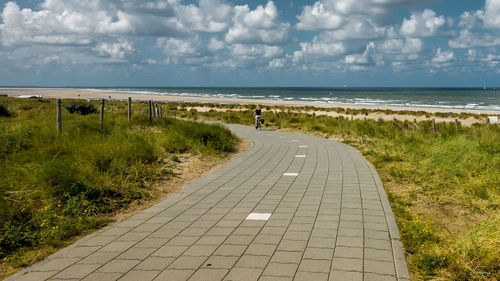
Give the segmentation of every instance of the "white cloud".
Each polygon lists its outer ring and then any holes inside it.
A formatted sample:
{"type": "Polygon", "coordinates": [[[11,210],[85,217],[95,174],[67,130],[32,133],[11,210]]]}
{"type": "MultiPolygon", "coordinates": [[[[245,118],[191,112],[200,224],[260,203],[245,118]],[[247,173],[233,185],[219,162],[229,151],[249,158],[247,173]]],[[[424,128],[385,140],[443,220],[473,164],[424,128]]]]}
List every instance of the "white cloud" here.
{"type": "Polygon", "coordinates": [[[435,57],[432,58],[432,62],[436,64],[440,64],[447,63],[454,61],[455,59],[453,51],[441,51],[440,47],[436,50],[435,57]]]}
{"type": "Polygon", "coordinates": [[[226,42],[231,43],[264,44],[273,45],[286,43],[289,39],[289,34],[290,24],[286,23],[280,22],[278,12],[276,7],[272,1],[270,1],[264,6],[260,5],[254,10],[249,9],[248,5],[238,6],[235,7],[235,14],[233,20],[234,24],[229,29],[225,37],[226,42]]]}
{"type": "Polygon", "coordinates": [[[295,51],[293,57],[293,61],[296,63],[300,62],[304,60],[313,60],[329,58],[333,58],[346,52],[346,46],[341,42],[324,42],[317,39],[319,38],[314,38],[312,42],[304,42],[300,43],[301,51],[295,51]]]}
{"type": "Polygon", "coordinates": [[[332,9],[328,9],[321,1],[317,1],[311,6],[305,6],[301,14],[297,17],[299,21],[296,26],[297,29],[302,30],[324,30],[335,29],[341,26],[343,22],[342,16],[332,9]]]}
{"type": "Polygon", "coordinates": [[[425,9],[421,14],[412,14],[410,19],[404,19],[403,23],[400,30],[401,34],[405,36],[414,37],[423,37],[432,36],[436,35],[439,29],[445,24],[445,20],[444,16],[436,17],[435,12],[429,9],[425,9]]]}
{"type": "Polygon", "coordinates": [[[465,28],[464,30],[460,31],[460,34],[458,38],[453,39],[448,42],[449,46],[453,48],[468,48],[483,47],[487,47],[500,46],[500,37],[491,35],[486,33],[487,34],[483,34],[473,33],[465,28]]]}
{"type": "Polygon", "coordinates": [[[361,54],[355,54],[349,55],[345,57],[345,63],[348,64],[354,64],[363,65],[370,64],[371,62],[371,57],[370,57],[373,52],[375,48],[375,46],[374,42],[369,42],[366,47],[365,51],[361,54]]]}
{"type": "Polygon", "coordinates": [[[310,5],[306,5],[298,17],[299,21],[296,26],[297,29],[304,30],[331,30],[339,28],[347,22],[358,21],[361,19],[369,19],[379,26],[387,22],[391,11],[396,8],[413,6],[423,4],[427,2],[433,2],[436,0],[319,0],[310,5]]]}
{"type": "Polygon", "coordinates": [[[484,20],[484,26],[487,28],[496,29],[500,29],[500,0],[486,0],[485,4],[485,8],[483,22],[484,20]]]}
{"type": "Polygon", "coordinates": [[[339,29],[330,31],[326,31],[322,33],[322,37],[337,40],[362,39],[373,39],[387,37],[391,37],[395,36],[395,32],[393,27],[380,27],[375,24],[372,20],[365,18],[360,18],[356,20],[351,19],[351,20],[339,29]]]}
{"type": "Polygon", "coordinates": [[[128,41],[124,40],[120,40],[119,42],[111,42],[113,43],[104,42],[99,44],[95,47],[93,49],[98,55],[104,57],[108,57],[114,60],[122,61],[128,56],[134,53],[135,49],[132,43],[128,41]]]}
{"type": "Polygon", "coordinates": [[[413,38],[407,37],[404,42],[402,39],[391,39],[387,40],[382,44],[380,48],[383,53],[394,54],[394,53],[411,54],[420,53],[423,49],[423,43],[421,39],[417,38],[413,38]]]}
{"type": "Polygon", "coordinates": [[[220,41],[215,38],[211,38],[209,43],[208,46],[207,46],[210,51],[215,52],[222,50],[226,47],[225,43],[222,41],[220,41]]]}
{"type": "Polygon", "coordinates": [[[285,59],[283,58],[276,58],[278,59],[271,60],[268,65],[268,68],[273,69],[283,68],[285,64],[285,59]]]}

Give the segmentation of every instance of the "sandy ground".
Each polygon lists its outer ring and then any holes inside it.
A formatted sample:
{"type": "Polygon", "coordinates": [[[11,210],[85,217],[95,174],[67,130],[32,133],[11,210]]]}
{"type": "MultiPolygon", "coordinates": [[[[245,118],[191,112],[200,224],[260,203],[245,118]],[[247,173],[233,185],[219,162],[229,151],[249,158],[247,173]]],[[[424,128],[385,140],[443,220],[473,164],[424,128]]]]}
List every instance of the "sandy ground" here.
{"type": "MultiPolygon", "coordinates": [[[[274,106],[308,106],[330,108],[370,109],[371,110],[379,109],[383,110],[387,109],[395,111],[423,111],[431,113],[446,112],[461,113],[463,112],[475,114],[500,115],[500,111],[491,111],[452,109],[430,108],[394,107],[353,105],[339,104],[323,104],[303,102],[242,99],[189,97],[135,94],[134,95],[124,94],[103,90],[96,90],[65,88],[0,88],[0,95],[7,95],[12,97],[24,95],[40,95],[44,98],[62,98],[75,99],[102,98],[125,99],[130,96],[134,99],[177,102],[176,101],[209,103],[232,104],[256,104],[274,106]]],[[[387,114],[376,112],[370,112],[367,116],[363,115],[358,115],[352,116],[333,112],[315,111],[316,115],[327,115],[331,117],[343,116],[348,118],[359,119],[364,119],[364,118],[377,120],[381,118],[384,120],[392,120],[395,118],[400,121],[408,120],[412,122],[413,120],[422,121],[431,119],[424,116],[417,117],[412,115],[398,114],[387,114]]],[[[468,118],[459,120],[461,124],[467,126],[477,122],[485,123],[485,119],[468,118]]],[[[454,122],[455,118],[430,117],[439,122],[454,122]]],[[[200,108],[194,107],[201,111],[210,109],[207,108],[200,108]]]]}

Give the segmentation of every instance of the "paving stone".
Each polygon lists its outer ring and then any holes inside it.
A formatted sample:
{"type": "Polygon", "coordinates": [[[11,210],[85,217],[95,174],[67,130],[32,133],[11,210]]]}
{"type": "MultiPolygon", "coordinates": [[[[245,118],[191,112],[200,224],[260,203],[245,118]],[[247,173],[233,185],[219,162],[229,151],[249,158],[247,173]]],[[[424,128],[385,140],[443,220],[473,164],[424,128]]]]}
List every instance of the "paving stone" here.
{"type": "Polygon", "coordinates": [[[241,256],[237,263],[235,265],[236,267],[255,268],[259,268],[264,269],[268,263],[270,259],[270,256],[260,256],[248,255],[244,255],[242,256],[241,256]]]}
{"type": "Polygon", "coordinates": [[[251,244],[245,252],[245,254],[252,255],[263,255],[272,256],[276,248],[276,245],[255,244],[254,244],[251,244]]]}
{"type": "Polygon", "coordinates": [[[136,266],[135,269],[146,271],[161,271],[167,268],[175,259],[176,258],[158,257],[148,257],[143,261],[136,266]]]}
{"type": "Polygon", "coordinates": [[[196,270],[206,259],[206,257],[198,257],[186,256],[182,256],[178,258],[175,261],[169,265],[168,268],[177,269],[183,269],[196,270]]]}
{"type": "Polygon", "coordinates": [[[179,256],[190,247],[186,246],[179,246],[165,245],[152,254],[152,256],[169,257],[177,257],[179,256]]]}
{"type": "Polygon", "coordinates": [[[274,245],[279,244],[279,243],[283,237],[282,235],[263,234],[258,234],[253,241],[256,244],[267,244],[274,245]]]}
{"type": "Polygon", "coordinates": [[[56,275],[53,277],[57,278],[66,279],[74,278],[78,279],[82,279],[86,276],[91,273],[95,270],[100,267],[100,265],[94,264],[75,264],[71,266],[60,272],[56,275]]]}
{"type": "Polygon", "coordinates": [[[19,276],[14,276],[18,278],[15,278],[16,281],[41,281],[46,280],[55,274],[59,272],[57,271],[46,271],[42,272],[24,272],[26,273],[19,276]]]}
{"type": "Polygon", "coordinates": [[[278,248],[279,251],[304,251],[306,247],[307,241],[287,240],[282,240],[279,245],[278,248]]]}
{"type": "Polygon", "coordinates": [[[235,245],[250,245],[253,239],[254,241],[255,236],[251,235],[238,235],[234,234],[230,236],[229,236],[224,243],[226,244],[235,245]]]}
{"type": "Polygon", "coordinates": [[[232,245],[222,244],[214,253],[214,255],[225,256],[241,256],[241,254],[245,251],[247,247],[242,245],[232,245]]]}
{"type": "Polygon", "coordinates": [[[311,280],[318,281],[327,281],[328,279],[328,273],[308,272],[303,272],[299,270],[295,275],[294,281],[313,281],[311,280]]]}
{"type": "Polygon", "coordinates": [[[334,258],[332,261],[332,269],[348,271],[355,271],[362,272],[363,270],[363,263],[361,259],[356,259],[338,258],[334,258]]]}
{"type": "Polygon", "coordinates": [[[118,259],[122,259],[137,260],[137,259],[141,260],[149,256],[158,249],[154,248],[144,248],[132,247],[119,256],[118,255],[118,259]]]}
{"type": "Polygon", "coordinates": [[[365,247],[370,248],[384,250],[391,250],[392,248],[392,246],[389,240],[385,240],[375,239],[366,238],[365,241],[365,247]]]}
{"type": "Polygon", "coordinates": [[[277,263],[290,263],[299,264],[302,258],[303,254],[303,252],[297,251],[298,252],[280,251],[276,251],[272,257],[270,262],[277,263]]]}
{"type": "Polygon", "coordinates": [[[31,268],[35,271],[60,271],[73,264],[79,261],[81,259],[79,258],[57,258],[46,262],[39,266],[38,266],[31,268]]]}
{"type": "Polygon", "coordinates": [[[331,260],[333,256],[334,251],[333,248],[315,248],[307,247],[304,254],[303,258],[306,259],[315,259],[319,260],[324,259],[331,260]]]}
{"type": "Polygon", "coordinates": [[[365,260],[364,263],[364,268],[365,272],[367,272],[386,275],[395,275],[394,261],[388,262],[383,261],[365,260]]]}
{"type": "Polygon", "coordinates": [[[87,257],[79,262],[81,264],[104,264],[108,262],[119,255],[120,255],[121,252],[105,252],[97,251],[87,257]]]}
{"type": "Polygon", "coordinates": [[[119,281],[139,281],[137,280],[145,281],[149,281],[154,279],[161,271],[147,270],[132,270],[119,279],[119,281]]]}
{"type": "Polygon", "coordinates": [[[188,279],[194,272],[194,270],[190,270],[172,269],[167,269],[163,271],[154,279],[152,280],[159,281],[184,281],[188,279]]]}
{"type": "Polygon", "coordinates": [[[395,281],[397,280],[396,277],[388,275],[383,275],[372,273],[365,273],[365,280],[376,281],[395,281]]]}
{"type": "Polygon", "coordinates": [[[334,257],[337,258],[346,258],[359,259],[363,259],[363,248],[359,247],[340,247],[340,246],[335,248],[334,253],[334,257]]]}
{"type": "Polygon", "coordinates": [[[213,245],[198,245],[194,244],[196,245],[191,246],[188,250],[183,253],[183,255],[188,256],[194,256],[207,257],[209,256],[216,250],[217,246],[213,245]]]}
{"type": "Polygon", "coordinates": [[[231,269],[238,260],[240,256],[216,256],[212,255],[206,260],[202,266],[203,267],[220,268],[227,269],[231,269]]]}
{"type": "Polygon", "coordinates": [[[318,248],[328,248],[333,249],[335,246],[336,238],[334,237],[330,238],[320,237],[312,237],[308,242],[307,246],[309,247],[318,248]]]}
{"type": "Polygon", "coordinates": [[[92,273],[83,279],[83,281],[112,281],[117,280],[124,274],[118,273],[112,273],[94,272],[96,273],[92,273]]]}
{"type": "Polygon", "coordinates": [[[337,246],[350,247],[363,247],[363,238],[361,237],[349,237],[341,236],[337,238],[337,246]]]}
{"type": "Polygon", "coordinates": [[[299,271],[308,272],[312,272],[329,273],[331,268],[331,259],[325,259],[321,260],[315,259],[316,260],[310,259],[302,259],[302,260],[299,266],[299,271]]]}
{"type": "Polygon", "coordinates": [[[141,260],[124,260],[116,259],[109,262],[97,270],[97,272],[116,273],[125,273],[127,272],[141,262],[141,260]]]}
{"type": "Polygon", "coordinates": [[[272,262],[268,264],[263,273],[263,275],[274,276],[278,276],[292,277],[294,276],[298,266],[297,264],[289,263],[274,263],[272,262]]]}
{"type": "Polygon", "coordinates": [[[394,260],[392,251],[388,250],[380,250],[376,249],[366,248],[365,251],[365,259],[370,260],[384,261],[393,262],[394,260]]]}
{"type": "Polygon", "coordinates": [[[217,246],[222,244],[226,238],[225,236],[213,236],[205,235],[199,239],[196,243],[196,244],[201,245],[215,245],[217,246]]]}
{"type": "Polygon", "coordinates": [[[234,267],[234,268],[230,270],[230,271],[223,280],[226,281],[254,281],[258,280],[262,272],[262,269],[248,268],[244,268],[234,267]]]}
{"type": "Polygon", "coordinates": [[[136,242],[132,241],[114,241],[116,242],[112,242],[104,247],[100,249],[100,251],[109,252],[114,252],[118,251],[122,252],[133,246],[136,242]]]}
{"type": "MultiPolygon", "coordinates": [[[[338,270],[332,270],[329,276],[329,281],[363,281],[363,273],[359,272],[355,272],[338,270]]],[[[366,280],[370,280],[371,281],[370,279],[366,279],[366,280]]]]}

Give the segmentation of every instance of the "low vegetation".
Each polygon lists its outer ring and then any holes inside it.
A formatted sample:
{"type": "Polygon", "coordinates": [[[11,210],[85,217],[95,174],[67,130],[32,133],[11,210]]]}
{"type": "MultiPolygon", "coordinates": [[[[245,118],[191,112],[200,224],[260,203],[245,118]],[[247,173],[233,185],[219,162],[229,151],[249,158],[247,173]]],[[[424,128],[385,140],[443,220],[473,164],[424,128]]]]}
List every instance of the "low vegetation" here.
{"type": "MultiPolygon", "coordinates": [[[[278,113],[268,110],[262,114],[268,128],[285,129],[339,139],[358,148],[377,169],[384,183],[396,217],[407,255],[408,264],[413,280],[498,280],[500,267],[500,128],[496,125],[477,124],[471,127],[457,127],[455,123],[438,123],[434,134],[431,121],[419,122],[417,128],[410,122],[389,122],[370,120],[351,120],[343,118],[327,118],[304,113],[283,112],[284,108],[271,108],[278,109],[283,113],[278,113]]],[[[247,124],[253,124],[252,110],[220,113],[213,110],[205,113],[198,113],[200,119],[219,119],[225,122],[247,124]]]]}
{"type": "MultiPolygon", "coordinates": [[[[9,99],[9,109],[15,112],[15,117],[0,117],[0,212],[0,259],[4,265],[22,266],[32,261],[22,255],[34,249],[62,246],[68,238],[99,227],[109,222],[111,216],[133,203],[141,202],[153,196],[152,185],[173,176],[174,166],[181,161],[179,154],[195,154],[208,158],[220,158],[237,148],[238,140],[229,130],[219,125],[211,125],[172,119],[154,119],[151,124],[145,114],[135,114],[130,126],[122,103],[107,103],[104,126],[99,125],[99,114],[80,115],[63,112],[63,131],[58,135],[55,122],[55,101],[9,99]]],[[[137,111],[145,110],[145,105],[138,105],[137,111]]]]}

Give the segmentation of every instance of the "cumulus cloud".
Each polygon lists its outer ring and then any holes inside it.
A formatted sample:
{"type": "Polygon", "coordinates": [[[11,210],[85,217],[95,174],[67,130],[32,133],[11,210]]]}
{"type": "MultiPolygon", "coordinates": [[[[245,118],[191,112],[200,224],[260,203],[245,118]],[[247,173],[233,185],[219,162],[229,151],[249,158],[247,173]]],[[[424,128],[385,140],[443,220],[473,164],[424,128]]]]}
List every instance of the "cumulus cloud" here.
{"type": "Polygon", "coordinates": [[[436,16],[435,12],[429,9],[425,9],[422,13],[418,14],[412,14],[410,19],[404,19],[403,23],[400,30],[402,35],[412,37],[423,37],[432,36],[436,35],[439,29],[445,24],[445,20],[444,16],[436,16]]]}
{"type": "Polygon", "coordinates": [[[366,47],[365,51],[361,54],[355,54],[349,55],[345,57],[345,63],[348,64],[367,65],[371,63],[371,57],[370,57],[373,52],[375,48],[375,46],[374,42],[369,42],[366,47]]]}
{"type": "Polygon", "coordinates": [[[383,53],[392,54],[405,54],[420,53],[423,49],[423,43],[421,39],[417,38],[413,38],[407,37],[404,41],[401,39],[391,39],[387,40],[382,44],[380,48],[383,53]]]}
{"type": "Polygon", "coordinates": [[[311,60],[334,58],[337,56],[345,53],[347,49],[345,45],[341,42],[326,42],[322,41],[315,37],[312,42],[304,42],[300,43],[300,50],[294,52],[293,57],[293,61],[296,63],[306,60],[311,60]]]}
{"type": "Polygon", "coordinates": [[[464,30],[460,31],[460,35],[456,38],[449,41],[449,46],[453,48],[465,48],[486,47],[500,46],[500,37],[489,34],[483,34],[473,33],[465,28],[464,30]]]}
{"type": "Polygon", "coordinates": [[[436,50],[435,56],[432,58],[432,62],[436,64],[442,64],[451,62],[455,60],[455,59],[453,51],[441,51],[441,47],[436,50]]]}
{"type": "Polygon", "coordinates": [[[483,16],[484,26],[487,28],[496,29],[500,29],[500,1],[498,0],[486,0],[485,5],[484,18],[483,16]]]}
{"type": "Polygon", "coordinates": [[[436,0],[358,0],[322,0],[314,2],[312,5],[306,5],[298,17],[299,21],[296,26],[297,29],[304,30],[330,30],[339,28],[344,24],[351,21],[357,21],[365,19],[369,19],[378,25],[386,23],[391,11],[395,8],[407,6],[418,5],[428,2],[432,2],[436,0]]]}
{"type": "Polygon", "coordinates": [[[281,22],[279,20],[278,10],[272,1],[270,1],[264,6],[260,5],[254,10],[249,9],[248,5],[238,6],[235,7],[235,14],[233,20],[234,24],[228,31],[225,37],[225,40],[230,43],[270,44],[269,45],[286,43],[289,39],[289,34],[290,24],[281,22]]]}

